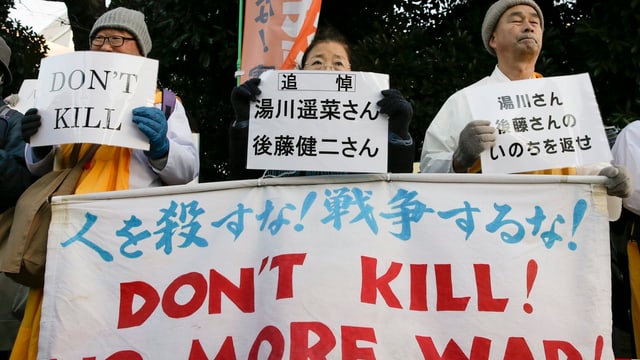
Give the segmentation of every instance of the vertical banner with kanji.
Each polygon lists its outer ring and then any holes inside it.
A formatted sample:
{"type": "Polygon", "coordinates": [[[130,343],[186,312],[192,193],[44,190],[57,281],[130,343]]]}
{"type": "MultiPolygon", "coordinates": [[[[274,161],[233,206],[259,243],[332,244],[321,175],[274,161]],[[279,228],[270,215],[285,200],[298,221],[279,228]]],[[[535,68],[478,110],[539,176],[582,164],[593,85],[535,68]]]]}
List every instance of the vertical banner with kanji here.
{"type": "Polygon", "coordinates": [[[260,75],[264,71],[274,69],[295,69],[296,59],[301,57],[316,32],[321,4],[321,0],[306,0],[294,1],[272,0],[253,0],[246,3],[245,10],[241,66],[241,82],[260,75]]]}

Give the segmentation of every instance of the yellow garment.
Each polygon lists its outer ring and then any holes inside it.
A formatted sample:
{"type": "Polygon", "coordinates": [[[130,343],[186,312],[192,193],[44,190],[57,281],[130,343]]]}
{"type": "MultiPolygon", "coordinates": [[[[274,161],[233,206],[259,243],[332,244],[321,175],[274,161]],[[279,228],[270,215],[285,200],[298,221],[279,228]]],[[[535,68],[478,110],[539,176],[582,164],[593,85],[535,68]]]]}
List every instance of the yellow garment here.
{"type": "MultiPolygon", "coordinates": [[[[131,153],[130,149],[103,145],[98,148],[92,160],[86,164],[75,191],[76,194],[129,189],[129,166],[131,153]]],[[[10,360],[36,360],[37,355],[43,293],[43,289],[30,289],[25,310],[25,314],[21,323],[11,355],[10,360]]],[[[70,160],[73,144],[61,145],[61,162],[62,167],[69,167],[73,165],[70,160]]],[[[81,148],[79,158],[90,148],[91,144],[83,144],[81,148]]]]}
{"type": "Polygon", "coordinates": [[[640,250],[636,241],[628,241],[627,248],[629,272],[629,276],[631,295],[631,312],[636,353],[636,358],[640,358],[640,331],[635,330],[640,328],[640,250]]]}
{"type": "MultiPolygon", "coordinates": [[[[565,167],[563,168],[555,168],[551,169],[539,170],[519,173],[522,174],[545,175],[576,175],[576,167],[565,167]]],[[[468,173],[477,173],[481,172],[481,164],[480,160],[477,160],[472,167],[468,169],[468,173]]]]}
{"type": "MultiPolygon", "coordinates": [[[[86,164],[74,193],[78,194],[118,190],[125,190],[129,188],[129,169],[131,149],[125,148],[103,145],[98,148],[91,161],[86,164]]],[[[43,289],[30,289],[24,315],[11,353],[10,360],[36,360],[37,356],[43,293],[43,289]]],[[[64,168],[73,166],[70,159],[74,144],[61,145],[61,154],[57,160],[57,164],[64,168]]],[[[82,144],[78,159],[90,148],[92,144],[82,144]]],[[[160,103],[162,99],[162,91],[156,91],[155,103],[160,103]]]]}
{"type": "Polygon", "coordinates": [[[36,360],[38,349],[38,342],[40,326],[41,311],[43,296],[43,289],[32,289],[29,290],[24,316],[22,321],[11,353],[10,360],[36,360]]]}
{"type": "MultiPolygon", "coordinates": [[[[129,170],[131,150],[127,148],[102,145],[97,150],[92,159],[85,167],[76,187],[75,193],[78,194],[119,190],[125,190],[129,188],[129,170]]],[[[62,159],[61,165],[65,168],[73,166],[70,162],[69,158],[73,148],[73,144],[61,145],[62,159]]],[[[80,152],[79,159],[91,146],[91,144],[83,144],[80,152]]]]}
{"type": "Polygon", "coordinates": [[[576,168],[574,167],[566,167],[564,168],[560,168],[541,170],[526,172],[522,174],[530,174],[557,175],[576,175],[576,168]]]}

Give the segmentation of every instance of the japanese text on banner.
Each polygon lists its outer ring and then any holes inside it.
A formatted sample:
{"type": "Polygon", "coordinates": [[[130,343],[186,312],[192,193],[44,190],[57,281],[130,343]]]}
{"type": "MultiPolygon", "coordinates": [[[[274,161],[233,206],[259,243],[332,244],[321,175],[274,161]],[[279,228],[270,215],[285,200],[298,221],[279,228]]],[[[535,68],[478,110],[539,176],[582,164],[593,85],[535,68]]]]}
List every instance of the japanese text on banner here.
{"type": "Polygon", "coordinates": [[[375,73],[297,70],[299,71],[268,71],[261,76],[261,94],[256,102],[252,104],[250,116],[247,168],[257,169],[331,171],[354,172],[387,172],[388,116],[381,113],[376,103],[382,98],[380,91],[388,87],[388,75],[375,73]]]}
{"type": "Polygon", "coordinates": [[[598,107],[588,74],[574,75],[505,82],[498,84],[471,87],[465,91],[474,119],[490,120],[498,132],[495,146],[481,154],[482,168],[483,173],[511,173],[594,164],[594,163],[611,161],[611,153],[598,107]]]}
{"type": "Polygon", "coordinates": [[[104,200],[55,200],[48,252],[41,331],[40,355],[47,359],[115,358],[140,359],[179,358],[365,358],[396,359],[469,358],[556,358],[611,359],[610,283],[607,217],[602,186],[564,183],[510,183],[506,180],[487,183],[456,183],[401,181],[332,182],[269,186],[201,191],[196,185],[193,192],[164,190],[163,194],[116,197],[104,200]]]}

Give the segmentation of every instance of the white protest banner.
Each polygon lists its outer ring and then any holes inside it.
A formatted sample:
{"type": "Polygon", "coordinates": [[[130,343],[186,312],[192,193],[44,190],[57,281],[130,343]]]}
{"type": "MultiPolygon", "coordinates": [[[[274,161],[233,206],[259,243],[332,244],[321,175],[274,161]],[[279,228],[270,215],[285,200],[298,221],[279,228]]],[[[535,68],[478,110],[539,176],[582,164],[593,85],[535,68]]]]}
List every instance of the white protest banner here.
{"type": "Polygon", "coordinates": [[[41,63],[36,90],[36,106],[42,118],[42,125],[31,139],[31,145],[36,146],[72,143],[95,143],[149,150],[149,141],[132,122],[132,109],[139,106],[153,106],[158,68],[158,61],[146,57],[115,53],[90,51],[81,51],[44,58],[41,63]]]}
{"type": "Polygon", "coordinates": [[[498,131],[496,146],[481,154],[482,173],[512,173],[593,164],[593,163],[610,161],[612,157],[599,110],[588,74],[573,75],[506,82],[469,88],[466,93],[474,119],[490,120],[498,131]]]}
{"type": "Polygon", "coordinates": [[[252,104],[250,117],[247,168],[258,169],[383,173],[387,171],[388,116],[381,114],[376,104],[382,97],[380,91],[389,88],[388,75],[374,73],[300,70],[296,71],[267,71],[261,75],[260,88],[262,92],[257,102],[252,104]]]}
{"type": "Polygon", "coordinates": [[[583,179],[598,177],[572,176],[560,183],[561,176],[444,174],[375,175],[279,179],[226,182],[59,197],[53,198],[53,219],[50,227],[38,359],[533,359],[611,359],[611,287],[606,194],[603,185],[583,179]]]}

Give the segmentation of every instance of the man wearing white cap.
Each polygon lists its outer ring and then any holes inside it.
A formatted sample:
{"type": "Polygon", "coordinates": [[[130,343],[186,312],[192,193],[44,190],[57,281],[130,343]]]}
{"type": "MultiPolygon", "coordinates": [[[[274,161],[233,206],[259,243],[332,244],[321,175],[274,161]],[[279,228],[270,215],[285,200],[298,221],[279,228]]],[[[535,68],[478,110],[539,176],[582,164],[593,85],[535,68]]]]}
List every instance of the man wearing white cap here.
{"type": "MultiPolygon", "coordinates": [[[[497,64],[492,74],[471,85],[474,86],[543,77],[535,71],[535,65],[542,47],[544,19],[541,9],[533,0],[498,0],[486,11],[481,33],[484,46],[488,52],[497,57],[497,64]]],[[[448,98],[426,131],[420,165],[421,172],[438,173],[463,173],[480,171],[479,157],[482,152],[490,148],[495,144],[496,130],[488,120],[473,119],[463,88],[448,98]]],[[[607,176],[608,180],[605,184],[609,195],[624,198],[631,193],[631,180],[625,167],[606,165],[598,167],[548,169],[534,173],[547,174],[570,175],[580,173],[584,175],[600,175],[607,176]]]]}

